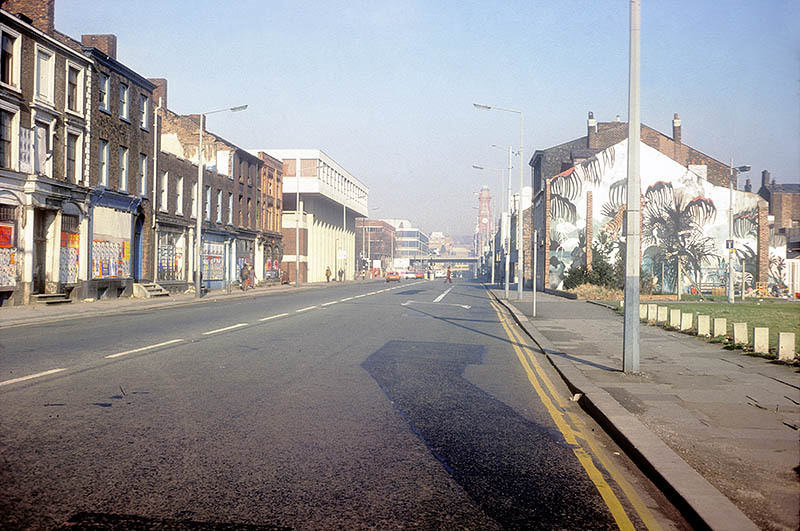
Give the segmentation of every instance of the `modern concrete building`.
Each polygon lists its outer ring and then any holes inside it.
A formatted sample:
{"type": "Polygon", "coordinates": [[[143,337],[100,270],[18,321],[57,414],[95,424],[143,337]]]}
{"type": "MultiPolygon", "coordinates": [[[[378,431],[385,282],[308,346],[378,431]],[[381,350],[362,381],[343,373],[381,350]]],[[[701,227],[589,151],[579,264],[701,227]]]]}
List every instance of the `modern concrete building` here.
{"type": "Polygon", "coordinates": [[[250,150],[252,153],[263,152],[283,163],[283,206],[282,229],[284,241],[281,269],[294,283],[296,266],[299,271],[299,282],[324,282],[326,269],[330,268],[334,278],[341,269],[345,279],[354,279],[357,263],[355,242],[356,218],[368,216],[368,187],[320,149],[268,149],[250,150]]]}
{"type": "Polygon", "coordinates": [[[389,269],[394,259],[396,231],[393,226],[383,221],[375,219],[356,218],[356,249],[360,259],[360,265],[359,270],[368,270],[373,274],[379,274],[389,269]]]}
{"type": "Polygon", "coordinates": [[[384,219],[384,221],[396,228],[396,237],[395,258],[407,259],[412,258],[423,258],[430,256],[429,245],[429,236],[419,228],[414,227],[410,221],[406,219],[384,219]]]}

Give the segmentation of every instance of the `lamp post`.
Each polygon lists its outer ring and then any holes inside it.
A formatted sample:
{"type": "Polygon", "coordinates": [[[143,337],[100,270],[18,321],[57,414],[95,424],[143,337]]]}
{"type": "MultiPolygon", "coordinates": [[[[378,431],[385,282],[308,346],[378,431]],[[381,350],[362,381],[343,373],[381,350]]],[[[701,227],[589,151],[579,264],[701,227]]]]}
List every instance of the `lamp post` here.
{"type": "Polygon", "coordinates": [[[203,189],[204,165],[203,144],[205,115],[229,111],[234,112],[245,110],[247,105],[238,106],[208,111],[200,114],[199,140],[198,157],[198,173],[195,211],[196,217],[195,252],[195,297],[198,298],[202,296],[201,282],[202,266],[201,258],[202,244],[202,226],[205,203],[203,189]]]}
{"type": "Polygon", "coordinates": [[[524,254],[522,242],[522,211],[523,181],[523,141],[524,119],[522,111],[513,109],[474,103],[475,108],[483,110],[497,110],[519,114],[520,118],[520,146],[519,150],[520,164],[520,196],[517,229],[517,270],[518,284],[517,289],[518,293],[518,297],[521,301],[523,290],[523,282],[524,284],[523,270],[524,254]]]}
{"type": "Polygon", "coordinates": [[[641,128],[640,121],[640,53],[641,29],[641,0],[631,0],[629,11],[629,90],[628,113],[628,137],[629,145],[627,161],[627,174],[625,239],[626,243],[625,268],[623,351],[623,372],[638,372],[640,357],[640,319],[639,315],[640,295],[640,272],[641,248],[640,212],[641,206],[640,157],[641,128]]]}
{"type": "MultiPolygon", "coordinates": [[[[729,188],[729,238],[727,244],[729,254],[728,261],[728,303],[734,304],[734,269],[733,265],[735,250],[733,242],[733,226],[734,192],[734,179],[738,178],[738,173],[745,173],[751,170],[751,166],[745,165],[733,168],[733,158],[731,157],[729,188]]],[[[744,297],[744,291],[741,296],[744,297]]],[[[742,273],[744,277],[744,269],[742,273]]]]}

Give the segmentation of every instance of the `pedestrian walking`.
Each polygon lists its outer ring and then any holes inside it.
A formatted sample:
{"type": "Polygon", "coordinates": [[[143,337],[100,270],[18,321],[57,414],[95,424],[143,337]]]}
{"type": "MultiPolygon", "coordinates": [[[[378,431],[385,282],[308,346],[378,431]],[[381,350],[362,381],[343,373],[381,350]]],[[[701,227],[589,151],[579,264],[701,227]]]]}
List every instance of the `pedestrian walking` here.
{"type": "Polygon", "coordinates": [[[340,282],[342,282],[344,278],[344,270],[340,268],[338,272],[338,277],[340,282]]]}
{"type": "Polygon", "coordinates": [[[446,278],[445,282],[448,283],[452,283],[451,276],[451,270],[449,266],[448,265],[446,272],[446,278]]]}
{"type": "Polygon", "coordinates": [[[330,282],[331,272],[330,267],[326,267],[325,275],[326,277],[326,281],[329,282],[330,282]]]}
{"type": "Polygon", "coordinates": [[[244,262],[240,270],[240,288],[242,291],[246,291],[247,285],[249,279],[248,266],[247,262],[244,262]]]}
{"type": "Polygon", "coordinates": [[[255,288],[255,269],[248,264],[248,287],[251,288],[255,288]]]}

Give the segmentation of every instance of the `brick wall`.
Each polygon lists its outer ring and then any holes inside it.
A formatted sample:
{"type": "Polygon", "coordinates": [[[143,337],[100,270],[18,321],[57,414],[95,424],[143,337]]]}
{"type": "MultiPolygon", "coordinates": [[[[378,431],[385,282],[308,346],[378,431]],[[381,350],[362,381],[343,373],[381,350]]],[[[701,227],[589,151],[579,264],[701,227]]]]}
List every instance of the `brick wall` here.
{"type": "Polygon", "coordinates": [[[23,14],[32,20],[32,25],[38,29],[48,34],[54,33],[54,22],[55,0],[6,0],[0,3],[3,9],[13,14],[23,14]]]}
{"type": "Polygon", "coordinates": [[[93,34],[89,35],[82,35],[81,39],[81,43],[86,46],[90,46],[99,50],[114,59],[116,59],[117,53],[117,37],[112,34],[93,34]]]}

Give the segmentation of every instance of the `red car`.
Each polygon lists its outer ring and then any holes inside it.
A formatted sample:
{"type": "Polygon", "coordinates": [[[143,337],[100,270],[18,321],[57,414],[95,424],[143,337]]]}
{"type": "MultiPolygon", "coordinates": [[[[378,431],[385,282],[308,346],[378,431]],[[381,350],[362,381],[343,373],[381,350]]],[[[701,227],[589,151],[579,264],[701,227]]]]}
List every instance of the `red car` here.
{"type": "Polygon", "coordinates": [[[388,272],[385,277],[386,281],[386,282],[395,281],[400,281],[400,274],[396,272],[388,272]]]}

